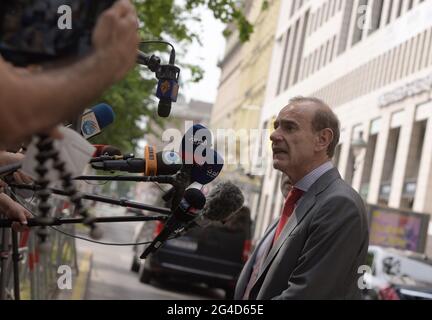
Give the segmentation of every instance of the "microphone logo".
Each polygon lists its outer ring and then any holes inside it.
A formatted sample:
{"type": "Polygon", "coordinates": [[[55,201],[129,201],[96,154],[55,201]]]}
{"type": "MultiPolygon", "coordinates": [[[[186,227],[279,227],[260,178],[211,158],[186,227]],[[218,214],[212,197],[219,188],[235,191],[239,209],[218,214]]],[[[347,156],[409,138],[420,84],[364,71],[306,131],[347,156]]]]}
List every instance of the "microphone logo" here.
{"type": "Polygon", "coordinates": [[[207,176],[214,178],[215,178],[219,175],[219,171],[216,171],[211,168],[209,168],[208,170],[207,168],[206,174],[207,172],[207,176]]]}
{"type": "Polygon", "coordinates": [[[97,132],[98,128],[97,124],[94,122],[90,120],[88,120],[84,122],[82,126],[83,132],[86,135],[90,136],[97,132]]]}
{"type": "Polygon", "coordinates": [[[163,160],[164,163],[168,165],[177,164],[182,164],[182,161],[179,155],[175,152],[171,152],[164,152],[162,156],[163,160]]]}
{"type": "Polygon", "coordinates": [[[82,116],[81,125],[81,130],[82,134],[86,140],[87,139],[90,138],[100,133],[101,131],[98,121],[94,112],[88,112],[82,116]]]}
{"type": "Polygon", "coordinates": [[[160,84],[160,89],[163,95],[165,95],[170,89],[170,85],[169,81],[165,80],[167,81],[162,82],[161,86],[160,84]]]}

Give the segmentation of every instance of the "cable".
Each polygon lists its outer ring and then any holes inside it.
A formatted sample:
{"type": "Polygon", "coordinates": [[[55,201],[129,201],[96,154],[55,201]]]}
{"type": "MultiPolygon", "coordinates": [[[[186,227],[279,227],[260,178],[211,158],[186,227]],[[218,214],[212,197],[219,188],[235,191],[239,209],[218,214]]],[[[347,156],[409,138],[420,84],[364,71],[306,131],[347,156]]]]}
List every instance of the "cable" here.
{"type": "Polygon", "coordinates": [[[164,44],[170,46],[172,49],[170,54],[169,63],[173,65],[175,62],[175,50],[174,46],[170,43],[166,41],[160,40],[148,40],[144,41],[140,41],[140,45],[143,44],[164,44]]]}
{"type": "Polygon", "coordinates": [[[50,228],[53,229],[58,232],[70,237],[98,244],[110,246],[127,246],[144,245],[152,243],[152,241],[143,242],[131,243],[110,243],[93,240],[83,237],[70,234],[59,229],[55,227],[51,226],[50,228]]]}
{"type": "Polygon", "coordinates": [[[93,183],[88,180],[83,180],[86,184],[94,186],[100,186],[105,185],[110,181],[107,181],[99,183],[95,182],[93,183]]]}

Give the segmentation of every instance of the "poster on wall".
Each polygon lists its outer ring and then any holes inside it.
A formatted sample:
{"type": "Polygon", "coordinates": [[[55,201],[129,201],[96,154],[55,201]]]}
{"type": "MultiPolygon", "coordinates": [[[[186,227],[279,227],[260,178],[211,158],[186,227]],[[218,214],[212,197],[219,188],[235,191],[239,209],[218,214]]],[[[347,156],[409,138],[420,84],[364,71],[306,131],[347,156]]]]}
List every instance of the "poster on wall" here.
{"type": "Polygon", "coordinates": [[[418,213],[396,209],[379,207],[370,205],[369,210],[370,236],[370,244],[375,245],[413,251],[415,252],[424,253],[426,243],[429,220],[430,216],[427,214],[418,213]]]}

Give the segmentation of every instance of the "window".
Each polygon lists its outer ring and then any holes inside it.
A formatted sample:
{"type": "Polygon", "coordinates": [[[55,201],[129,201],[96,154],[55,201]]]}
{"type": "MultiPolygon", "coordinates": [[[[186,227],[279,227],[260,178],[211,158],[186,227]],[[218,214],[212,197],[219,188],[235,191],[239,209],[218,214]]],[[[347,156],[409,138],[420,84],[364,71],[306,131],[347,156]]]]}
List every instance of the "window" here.
{"type": "Polygon", "coordinates": [[[383,12],[383,8],[384,0],[375,0],[373,3],[372,15],[371,20],[371,29],[369,30],[369,34],[371,34],[376,31],[380,27],[381,19],[383,12]]]}
{"type": "Polygon", "coordinates": [[[386,25],[390,23],[392,17],[393,5],[394,0],[390,0],[389,2],[389,6],[387,16],[386,25]]]}
{"type": "Polygon", "coordinates": [[[359,22],[362,17],[367,11],[363,10],[359,10],[365,6],[367,7],[368,3],[368,0],[359,0],[358,5],[356,9],[356,17],[355,21],[353,21],[354,26],[352,27],[354,28],[352,40],[352,45],[354,45],[362,40],[363,28],[359,26],[359,22]]]}
{"type": "Polygon", "coordinates": [[[400,17],[402,13],[402,7],[404,0],[398,0],[398,6],[396,18],[400,17]]]}
{"type": "Polygon", "coordinates": [[[282,84],[284,72],[287,63],[286,59],[288,58],[286,57],[288,50],[288,44],[290,40],[291,29],[289,29],[286,33],[283,38],[282,38],[284,42],[283,51],[282,63],[281,64],[279,79],[277,93],[278,94],[280,93],[282,88],[282,84]]]}

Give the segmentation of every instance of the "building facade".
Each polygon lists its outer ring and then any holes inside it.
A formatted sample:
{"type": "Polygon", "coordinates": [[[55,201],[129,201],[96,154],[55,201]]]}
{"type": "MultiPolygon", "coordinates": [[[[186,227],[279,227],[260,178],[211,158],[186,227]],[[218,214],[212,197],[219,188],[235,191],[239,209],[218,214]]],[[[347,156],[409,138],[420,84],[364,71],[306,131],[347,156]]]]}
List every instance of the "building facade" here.
{"type": "MultiPolygon", "coordinates": [[[[432,214],[432,17],[432,0],[293,0],[282,1],[264,104],[259,125],[267,129],[283,106],[294,96],[314,96],[322,99],[330,105],[341,121],[341,140],[333,160],[344,179],[358,191],[367,203],[432,214]],[[355,153],[352,142],[360,139],[366,141],[365,149],[355,153]]],[[[279,191],[280,174],[271,167],[271,152],[267,152],[267,158],[262,191],[255,237],[259,238],[271,221],[280,214],[284,199],[279,191]]],[[[432,244],[427,247],[432,251],[432,244]]]]}
{"type": "MultiPolygon", "coordinates": [[[[226,161],[222,177],[234,180],[240,185],[246,197],[247,204],[252,208],[257,206],[260,189],[260,177],[255,177],[250,174],[252,162],[249,156],[241,159],[242,155],[250,155],[250,151],[253,150],[255,141],[247,135],[250,129],[258,129],[261,111],[263,105],[273,47],[278,15],[281,1],[277,0],[264,1],[260,0],[255,1],[245,0],[244,14],[254,27],[254,31],[248,41],[244,43],[240,42],[236,29],[232,27],[232,32],[227,38],[224,57],[219,64],[221,75],[216,101],[212,111],[211,128],[216,135],[218,129],[225,129],[224,133],[219,137],[223,139],[235,139],[234,148],[218,148],[218,152],[222,153],[226,161]],[[242,133],[246,135],[246,139],[240,141],[242,133]]],[[[252,216],[256,216],[256,211],[252,211],[252,216]]],[[[228,146],[229,140],[223,145],[228,146]]]]}

